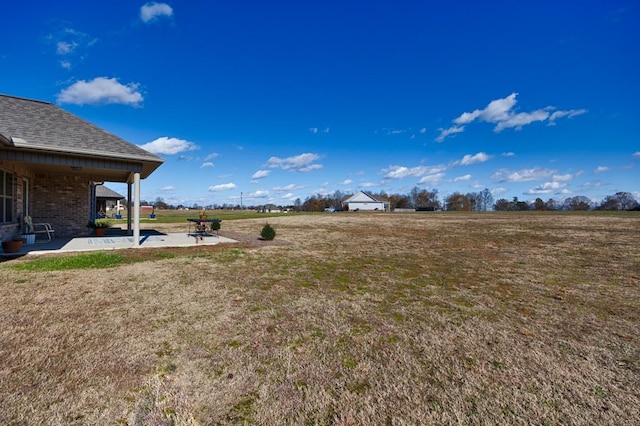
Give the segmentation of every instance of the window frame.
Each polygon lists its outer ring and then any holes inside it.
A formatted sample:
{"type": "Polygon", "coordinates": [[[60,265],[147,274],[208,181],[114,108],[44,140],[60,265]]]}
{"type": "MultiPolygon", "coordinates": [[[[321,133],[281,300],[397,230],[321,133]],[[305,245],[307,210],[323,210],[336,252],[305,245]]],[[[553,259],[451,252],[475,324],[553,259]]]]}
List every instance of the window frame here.
{"type": "Polygon", "coordinates": [[[15,189],[16,177],[14,173],[5,169],[0,168],[0,223],[5,224],[14,222],[15,198],[15,189]]]}

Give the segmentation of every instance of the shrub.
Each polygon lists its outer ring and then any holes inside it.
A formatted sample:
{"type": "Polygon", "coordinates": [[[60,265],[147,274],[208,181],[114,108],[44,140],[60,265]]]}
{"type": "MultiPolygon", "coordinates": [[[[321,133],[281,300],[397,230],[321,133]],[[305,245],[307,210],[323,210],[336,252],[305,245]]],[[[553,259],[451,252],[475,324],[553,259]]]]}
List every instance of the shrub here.
{"type": "Polygon", "coordinates": [[[263,239],[269,241],[273,240],[275,238],[276,232],[274,228],[270,225],[267,222],[262,229],[261,234],[260,234],[263,239]]]}

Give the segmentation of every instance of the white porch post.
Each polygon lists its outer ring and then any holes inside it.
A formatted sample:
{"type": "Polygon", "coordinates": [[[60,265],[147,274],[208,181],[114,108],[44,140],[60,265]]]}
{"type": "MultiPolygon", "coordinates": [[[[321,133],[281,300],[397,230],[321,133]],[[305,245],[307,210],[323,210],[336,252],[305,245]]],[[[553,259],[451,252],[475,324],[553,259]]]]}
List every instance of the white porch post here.
{"type": "Polygon", "coordinates": [[[127,235],[132,235],[132,217],[131,212],[133,211],[133,207],[132,200],[133,200],[132,193],[132,183],[128,181],[127,186],[127,235]]]}
{"type": "Polygon", "coordinates": [[[134,243],[134,247],[138,247],[140,244],[140,173],[136,172],[134,175],[134,204],[133,208],[134,214],[134,228],[133,233],[134,243]]]}

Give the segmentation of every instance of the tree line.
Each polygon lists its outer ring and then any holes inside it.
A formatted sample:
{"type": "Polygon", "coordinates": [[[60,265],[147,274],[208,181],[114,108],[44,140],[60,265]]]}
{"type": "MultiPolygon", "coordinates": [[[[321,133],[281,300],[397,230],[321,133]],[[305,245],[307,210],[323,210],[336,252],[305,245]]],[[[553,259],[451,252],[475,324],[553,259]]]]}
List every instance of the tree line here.
{"type": "MultiPolygon", "coordinates": [[[[523,201],[515,197],[510,201],[503,198],[494,201],[494,197],[488,188],[478,192],[469,192],[465,194],[457,192],[447,195],[441,202],[437,189],[430,190],[414,187],[409,193],[404,194],[380,192],[369,194],[376,198],[387,200],[392,211],[400,209],[420,209],[458,211],[494,211],[561,210],[577,211],[598,210],[620,211],[627,210],[640,210],[640,205],[630,192],[619,192],[607,196],[600,202],[595,202],[585,196],[575,196],[561,200],[549,199],[545,201],[539,197],[532,201],[523,201]]],[[[352,194],[337,191],[329,195],[318,194],[307,197],[304,201],[297,200],[293,209],[303,211],[323,211],[327,209],[344,210],[342,202],[352,194]]]]}
{"type": "MultiPolygon", "coordinates": [[[[494,197],[486,187],[483,191],[465,193],[455,192],[448,195],[441,201],[437,189],[430,190],[414,187],[407,194],[381,192],[369,194],[378,199],[387,200],[391,211],[404,209],[413,210],[484,211],[493,210],[497,211],[558,210],[583,211],[592,210],[607,210],[611,211],[634,210],[640,209],[640,205],[630,192],[619,192],[607,196],[600,202],[595,202],[585,196],[573,196],[560,201],[552,198],[545,201],[539,197],[532,201],[523,201],[515,197],[511,200],[502,198],[494,201],[494,197]]],[[[298,211],[318,212],[328,210],[343,210],[347,208],[343,203],[352,193],[337,190],[331,194],[319,194],[308,196],[303,202],[299,197],[290,205],[279,206],[271,205],[271,208],[288,209],[298,211]]],[[[166,203],[162,198],[158,198],[152,204],[142,200],[141,205],[152,205],[160,209],[240,209],[240,205],[225,204],[221,205],[214,204],[210,205],[174,206],[166,203]]],[[[263,209],[265,205],[253,206],[243,206],[248,209],[263,209]]]]}

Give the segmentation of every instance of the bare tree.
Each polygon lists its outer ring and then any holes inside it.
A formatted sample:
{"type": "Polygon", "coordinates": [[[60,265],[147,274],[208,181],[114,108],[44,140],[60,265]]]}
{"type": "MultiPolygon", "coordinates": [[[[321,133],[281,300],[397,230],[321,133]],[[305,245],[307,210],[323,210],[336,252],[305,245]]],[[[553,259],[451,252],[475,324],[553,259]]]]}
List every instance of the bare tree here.
{"type": "Polygon", "coordinates": [[[494,199],[489,189],[485,188],[484,190],[478,193],[477,205],[478,203],[477,209],[480,211],[486,211],[490,209],[494,203],[494,199]]]}

